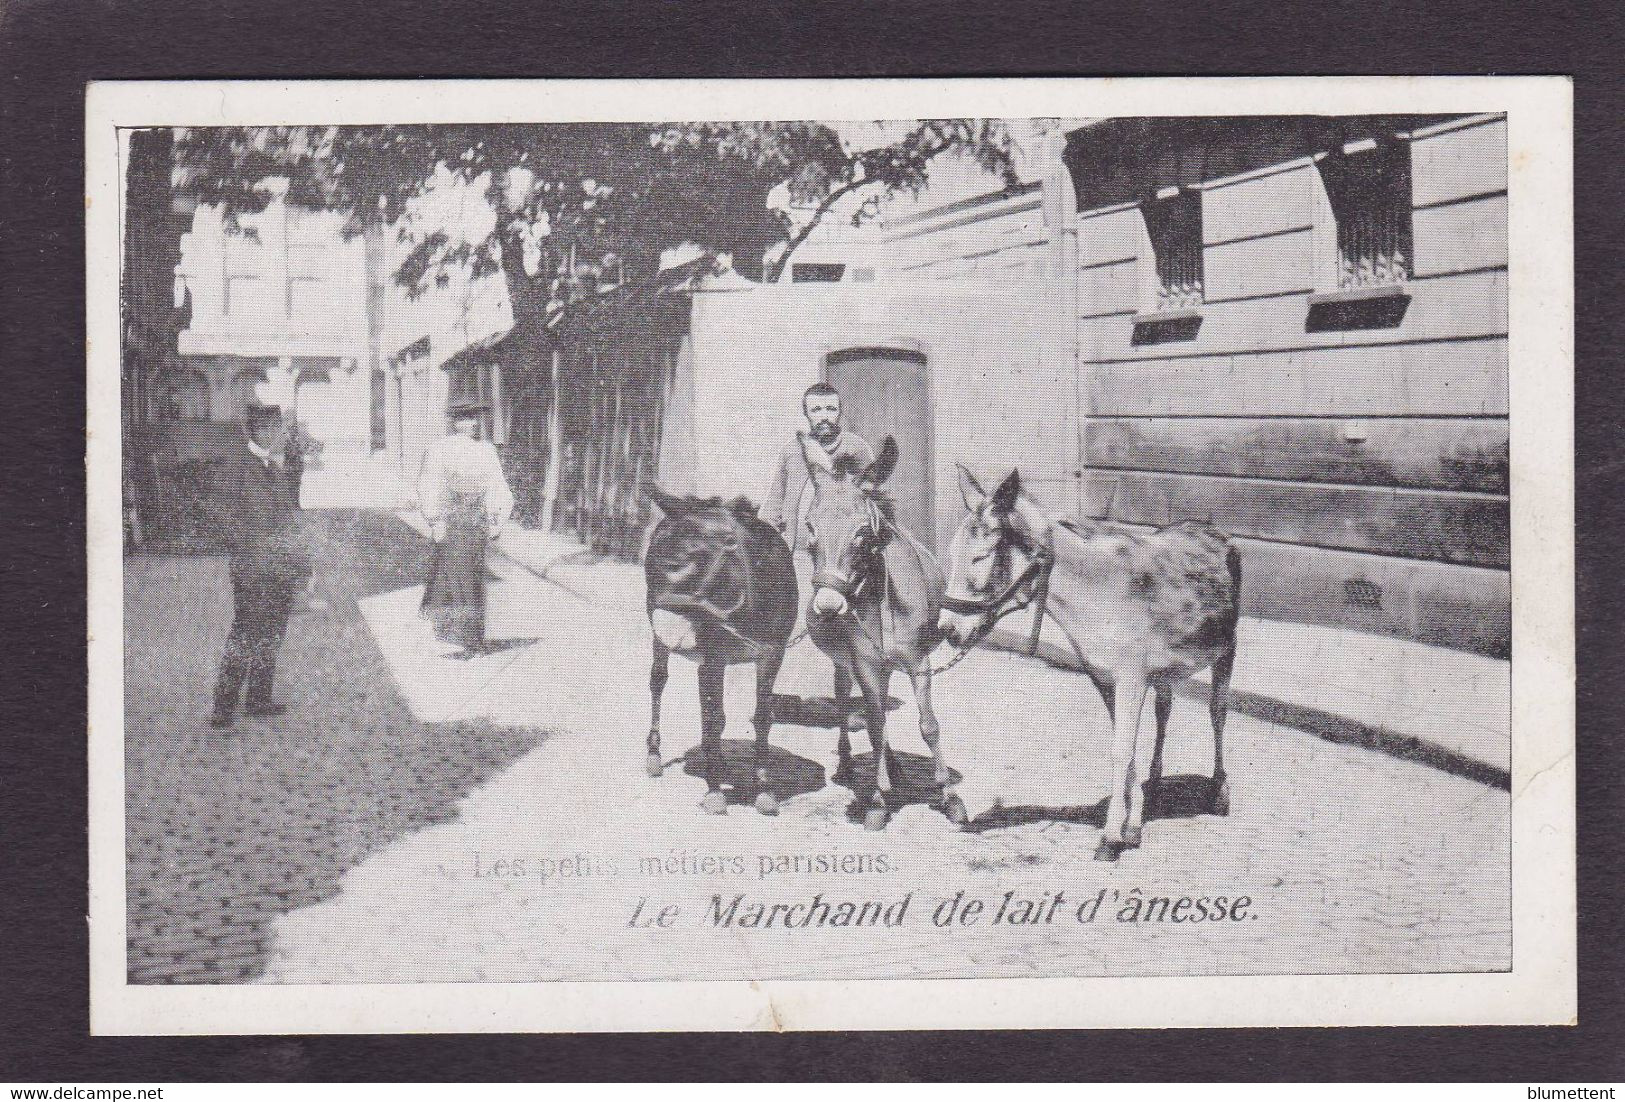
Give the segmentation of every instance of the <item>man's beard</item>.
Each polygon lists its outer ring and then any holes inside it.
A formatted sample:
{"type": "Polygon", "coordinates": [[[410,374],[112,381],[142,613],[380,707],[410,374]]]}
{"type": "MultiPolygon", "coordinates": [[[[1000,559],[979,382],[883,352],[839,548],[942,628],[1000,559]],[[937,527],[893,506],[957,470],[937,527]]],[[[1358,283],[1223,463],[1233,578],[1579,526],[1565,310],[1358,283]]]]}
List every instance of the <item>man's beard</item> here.
{"type": "Polygon", "coordinates": [[[811,434],[815,440],[823,444],[827,444],[838,436],[840,430],[837,422],[828,421],[818,421],[811,424],[811,434]]]}

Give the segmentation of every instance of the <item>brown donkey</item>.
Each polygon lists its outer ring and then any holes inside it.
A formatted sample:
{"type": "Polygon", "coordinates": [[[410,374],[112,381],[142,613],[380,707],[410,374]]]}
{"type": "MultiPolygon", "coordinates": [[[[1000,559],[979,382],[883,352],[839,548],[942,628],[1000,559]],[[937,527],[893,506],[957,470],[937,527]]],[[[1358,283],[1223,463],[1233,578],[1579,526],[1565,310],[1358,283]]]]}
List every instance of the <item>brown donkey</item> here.
{"type": "MultiPolygon", "coordinates": [[[[856,679],[862,693],[868,732],[876,763],[875,783],[863,816],[866,829],[882,830],[891,816],[887,801],[898,768],[886,740],[886,700],[892,671],[901,670],[910,678],[916,699],[922,737],[933,755],[935,783],[942,787],[942,811],[956,824],[965,821],[964,806],[951,787],[952,774],[942,756],[938,725],[932,706],[929,655],[938,642],[937,624],[944,581],[935,557],[895,523],[891,501],[881,488],[894,469],[898,454],[894,439],[887,436],[873,465],[856,470],[842,458],[832,465],[819,446],[802,439],[815,496],[805,522],[815,570],[807,619],[809,635],[843,672],[856,679]]],[[[838,776],[850,775],[849,747],[843,735],[838,776]]]]}
{"type": "Polygon", "coordinates": [[[952,542],[950,581],[940,628],[949,641],[962,646],[980,639],[1003,613],[1033,600],[1035,590],[1047,584],[1045,610],[1066,634],[1081,664],[1100,692],[1113,723],[1111,788],[1104,832],[1096,852],[1098,860],[1116,860],[1122,849],[1140,845],[1148,789],[1161,779],[1163,747],[1174,686],[1206,667],[1212,666],[1211,720],[1214,733],[1214,758],[1210,806],[1215,815],[1228,815],[1229,795],[1223,764],[1223,732],[1235,650],[1241,579],[1240,556],[1228,537],[1206,525],[1185,521],[1143,535],[1099,522],[1053,522],[1022,490],[1015,470],[988,496],[970,473],[960,466],[961,489],[969,513],[952,542]],[[1156,738],[1148,756],[1140,742],[1140,714],[1147,689],[1155,690],[1156,738]],[[1142,776],[1136,766],[1149,760],[1142,776]]]}

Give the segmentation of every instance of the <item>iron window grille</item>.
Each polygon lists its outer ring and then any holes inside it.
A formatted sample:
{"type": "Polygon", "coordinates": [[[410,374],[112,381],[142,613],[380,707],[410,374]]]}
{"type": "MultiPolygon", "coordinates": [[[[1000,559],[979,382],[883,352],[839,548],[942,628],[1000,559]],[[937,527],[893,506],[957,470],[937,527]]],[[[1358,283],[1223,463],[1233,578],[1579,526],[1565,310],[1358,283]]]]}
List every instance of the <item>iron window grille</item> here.
{"type": "Polygon", "coordinates": [[[1205,300],[1205,277],[1201,196],[1199,192],[1183,189],[1166,189],[1141,205],[1154,260],[1155,298],[1152,308],[1156,311],[1181,310],[1200,306],[1205,300]]]}
{"type": "Polygon", "coordinates": [[[1338,290],[1348,290],[1405,285],[1412,276],[1414,263],[1411,189],[1411,160],[1408,142],[1368,140],[1352,144],[1327,158],[1321,166],[1336,225],[1338,290]]]}

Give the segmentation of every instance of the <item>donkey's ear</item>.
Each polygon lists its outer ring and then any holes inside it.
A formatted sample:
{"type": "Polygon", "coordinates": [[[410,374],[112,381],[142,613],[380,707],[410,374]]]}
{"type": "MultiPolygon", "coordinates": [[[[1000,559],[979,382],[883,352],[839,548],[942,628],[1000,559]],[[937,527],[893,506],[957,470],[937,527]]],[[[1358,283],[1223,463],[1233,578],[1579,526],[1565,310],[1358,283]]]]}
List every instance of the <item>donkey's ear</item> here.
{"type": "Polygon", "coordinates": [[[967,509],[972,512],[979,510],[986,500],[986,494],[982,487],[971,472],[961,464],[955,464],[958,470],[960,490],[967,509]]]}
{"type": "Polygon", "coordinates": [[[662,489],[658,485],[650,486],[648,493],[650,498],[662,511],[668,517],[676,516],[685,511],[692,505],[689,499],[672,494],[662,489]]]}
{"type": "Polygon", "coordinates": [[[1013,508],[1021,489],[1019,471],[1013,469],[1007,477],[1001,482],[992,495],[992,504],[995,511],[1001,513],[1009,513],[1013,508]]]}
{"type": "Polygon", "coordinates": [[[883,443],[878,457],[860,476],[859,481],[873,487],[881,486],[893,473],[898,459],[898,449],[894,438],[888,434],[883,443]]]}

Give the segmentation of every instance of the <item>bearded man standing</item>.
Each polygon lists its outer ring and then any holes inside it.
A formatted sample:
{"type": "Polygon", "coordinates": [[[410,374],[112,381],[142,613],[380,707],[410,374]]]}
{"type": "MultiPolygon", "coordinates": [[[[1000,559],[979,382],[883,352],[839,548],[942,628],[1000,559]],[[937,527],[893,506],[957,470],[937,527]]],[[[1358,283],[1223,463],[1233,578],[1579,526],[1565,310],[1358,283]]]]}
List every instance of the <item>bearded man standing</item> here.
{"type": "Polygon", "coordinates": [[[841,428],[841,399],[836,389],[825,383],[816,383],[805,391],[802,401],[803,414],[808,426],[805,432],[798,431],[781,449],[776,466],[764,496],[759,516],[777,527],[799,559],[807,556],[804,516],[812,495],[803,440],[809,437],[822,449],[832,467],[840,457],[848,457],[854,469],[860,470],[873,463],[875,456],[869,444],[859,436],[841,428]]]}
{"type": "MultiPolygon", "coordinates": [[[[876,459],[872,448],[861,436],[841,428],[841,397],[835,388],[820,381],[803,392],[802,410],[808,429],[796,433],[780,450],[777,464],[764,494],[759,516],[776,526],[789,545],[800,591],[806,593],[814,570],[805,518],[814,494],[808,466],[809,454],[820,448],[832,469],[843,456],[855,471],[865,469],[876,459]]],[[[845,708],[851,697],[851,677],[837,666],[833,677],[837,706],[845,708]]],[[[846,730],[856,730],[865,726],[861,714],[850,712],[841,734],[844,747],[846,730]]],[[[804,631],[805,606],[798,608],[797,635],[804,631]]]]}

